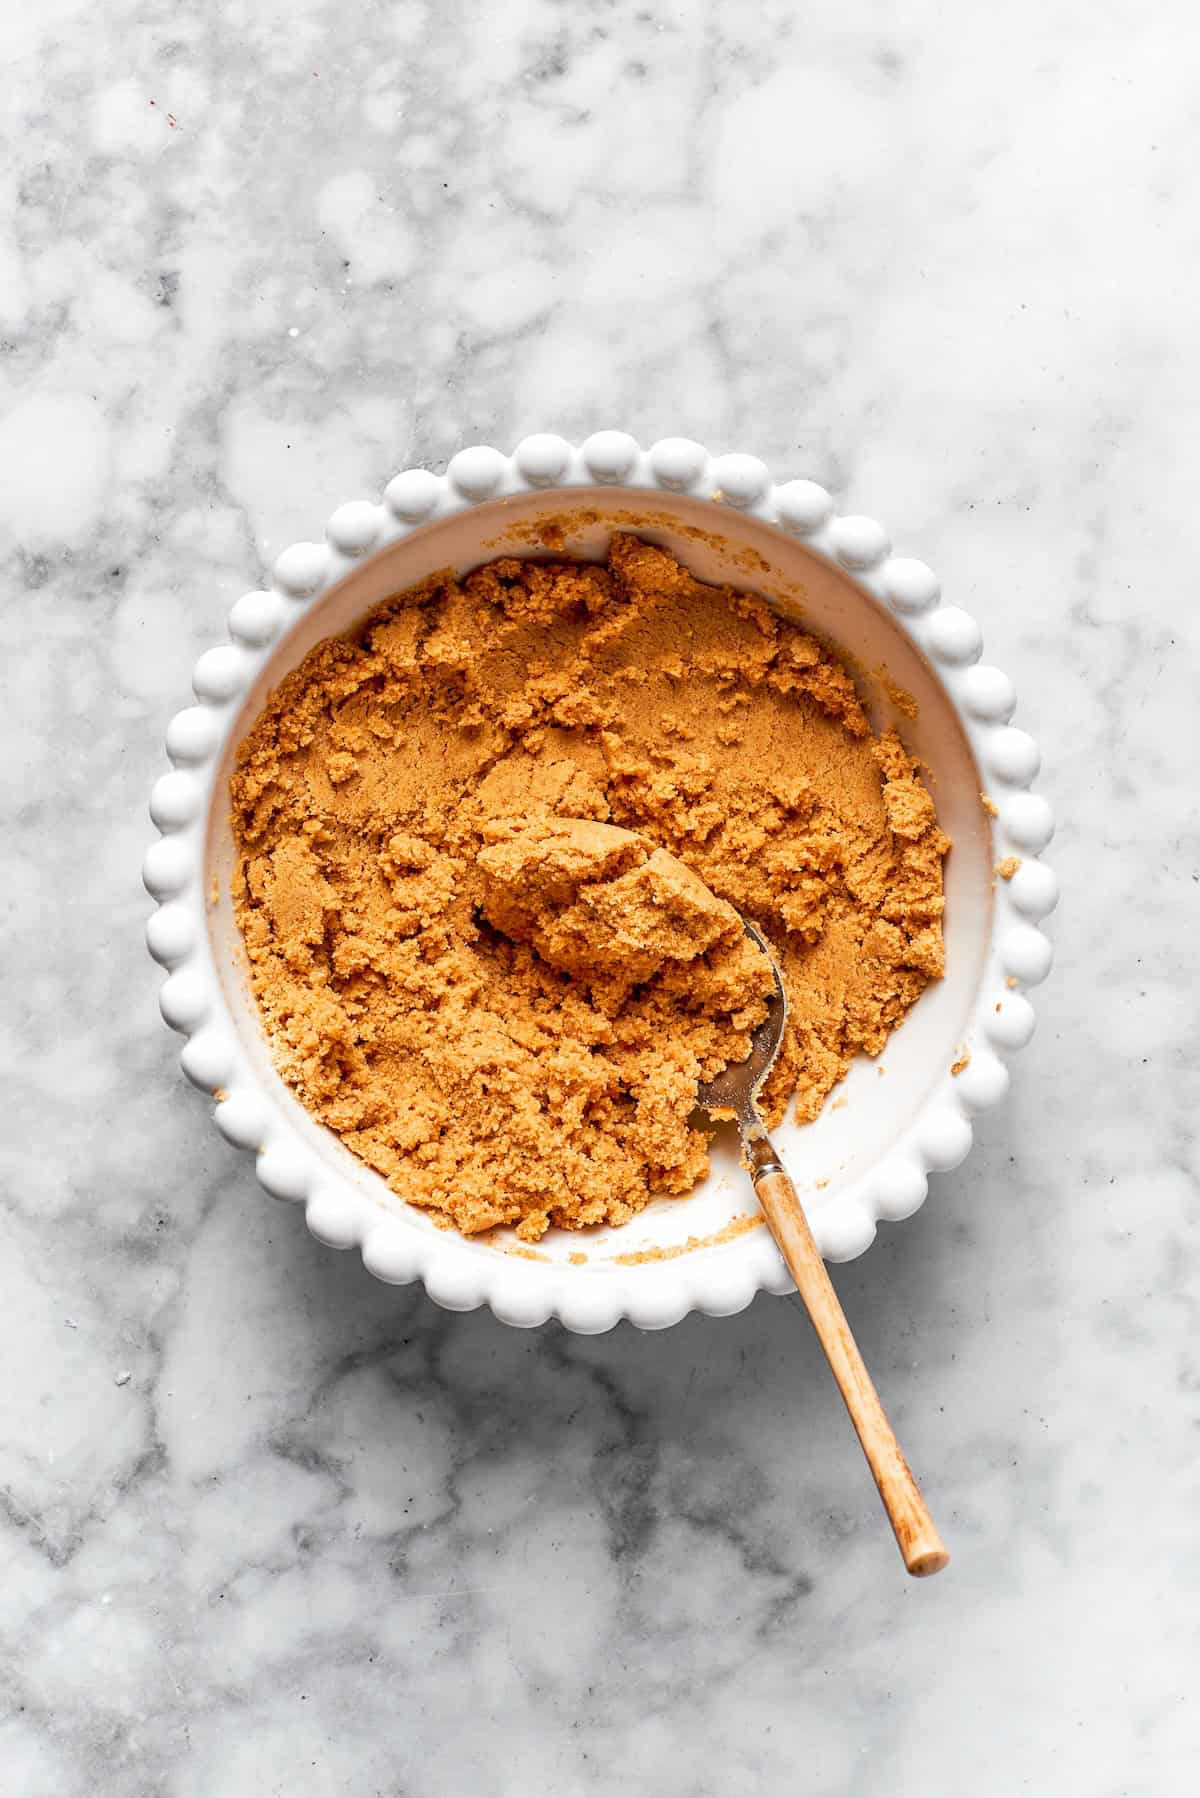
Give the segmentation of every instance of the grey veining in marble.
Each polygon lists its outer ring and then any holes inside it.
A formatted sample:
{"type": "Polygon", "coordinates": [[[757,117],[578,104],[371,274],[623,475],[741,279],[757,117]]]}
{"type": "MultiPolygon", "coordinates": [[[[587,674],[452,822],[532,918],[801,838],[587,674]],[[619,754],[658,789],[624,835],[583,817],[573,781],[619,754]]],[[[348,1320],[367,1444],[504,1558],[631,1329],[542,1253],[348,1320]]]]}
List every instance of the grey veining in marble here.
{"type": "Polygon", "coordinates": [[[3,562],[3,1120],[0,1124],[0,1789],[16,1798],[508,1795],[865,1798],[1173,1798],[1195,1788],[1200,1644],[1200,1283],[1195,942],[1200,889],[1196,794],[1200,536],[1196,11],[1183,0],[1011,0],[1003,8],[513,0],[510,5],[38,0],[0,13],[5,96],[0,188],[0,552],[3,562]],[[836,1280],[956,1557],[940,1580],[907,1584],[835,1395],[793,1301],[762,1299],[740,1318],[585,1340],[448,1315],[312,1242],[298,1213],[268,1203],[179,1076],[141,940],[145,798],[193,660],[276,551],[406,464],[540,427],[577,435],[606,424],[751,450],[878,516],[978,617],[1045,751],[1065,896],[1039,1033],[968,1163],[836,1280]]]}

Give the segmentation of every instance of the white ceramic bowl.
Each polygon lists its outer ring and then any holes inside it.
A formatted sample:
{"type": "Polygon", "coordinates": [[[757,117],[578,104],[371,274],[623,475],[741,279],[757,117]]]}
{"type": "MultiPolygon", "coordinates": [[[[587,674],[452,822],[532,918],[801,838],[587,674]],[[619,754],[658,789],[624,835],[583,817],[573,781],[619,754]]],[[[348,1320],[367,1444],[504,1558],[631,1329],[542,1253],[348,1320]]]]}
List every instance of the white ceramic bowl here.
{"type": "Polygon", "coordinates": [[[998,1102],[1008,1088],[1007,1054],[1029,1041],[1035,1018],[1025,991],[1047,975],[1052,951],[1038,925],[1057,903],[1056,877],[1038,858],[1053,833],[1050,807],[1028,789],[1040,763],[1035,743],[1011,724],[1014,690],[1000,670],[980,663],[981,632],[965,611],[940,604],[938,581],[924,563],[892,555],[886,532],[865,516],[835,516],[829,494],[808,480],[775,484],[761,461],[670,438],[644,452],[629,435],[606,430],[576,448],[554,435],[527,438],[510,458],[487,446],[461,450],[443,475],[412,469],[389,482],[383,503],[351,502],[332,514],[324,542],[294,544],[276,560],[269,587],[243,595],[230,611],[230,641],[203,654],[193,674],[196,703],[171,720],[166,744],[172,767],[154,786],[150,814],[162,835],[145,856],[144,883],[159,905],[146,930],[151,953],[170,972],[160,996],[164,1019],[187,1038],[180,1059],[189,1079],[216,1098],[216,1125],[230,1142],[255,1154],[258,1180],[273,1197],[305,1203],[309,1229],[334,1247],[360,1247],[367,1268],[389,1282],[423,1281],[437,1303],[459,1310],[487,1303],[501,1320],[528,1327],[556,1314],[573,1331],[599,1332],[625,1316],[644,1327],[666,1327],[694,1308],[721,1315],[742,1309],[759,1289],[789,1291],[791,1282],[766,1228],[728,1230],[757,1208],[730,1141],[717,1146],[711,1178],[687,1198],[659,1201],[621,1230],[548,1234],[531,1259],[508,1240],[461,1239],[402,1203],[304,1110],[273,1069],[250,992],[228,892],[233,855],[226,790],[236,748],[272,689],[320,638],[347,630],[372,607],[442,567],[464,571],[501,553],[545,553],[548,521],[564,532],[563,553],[598,557],[615,525],[664,543],[701,577],[759,590],[783,613],[800,616],[851,660],[877,726],[896,717],[888,691],[898,686],[917,700],[916,719],[898,718],[905,740],[925,765],[941,821],[955,841],[946,869],[946,979],[929,987],[875,1064],[861,1059],[816,1124],[775,1133],[828,1259],[850,1259],[870,1245],[878,1220],[902,1220],[923,1203],[929,1172],[958,1165],[972,1145],[971,1114],[998,1102]],[[1021,862],[1011,879],[996,878],[997,863],[1012,856],[1021,862]]]}

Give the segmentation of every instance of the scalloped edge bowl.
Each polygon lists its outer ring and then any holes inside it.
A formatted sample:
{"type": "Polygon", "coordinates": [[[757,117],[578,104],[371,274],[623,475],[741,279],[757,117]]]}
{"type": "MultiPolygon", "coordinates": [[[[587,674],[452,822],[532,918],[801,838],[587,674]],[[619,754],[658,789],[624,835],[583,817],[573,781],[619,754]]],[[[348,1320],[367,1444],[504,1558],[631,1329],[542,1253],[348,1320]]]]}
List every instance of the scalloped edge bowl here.
{"type": "Polygon", "coordinates": [[[500,1320],[528,1328],[554,1315],[575,1332],[603,1331],[625,1316],[643,1328],[664,1328],[695,1308],[717,1316],[741,1310],[759,1290],[790,1291],[791,1281],[767,1230],[751,1227],[756,1206],[727,1145],[698,1193],[653,1205],[624,1229],[582,1238],[555,1231],[533,1255],[510,1242],[465,1240],[405,1205],[311,1118],[275,1073],[248,988],[225,878],[232,864],[226,785],[236,748],[272,688],[320,638],[349,629],[371,607],[442,567],[464,570],[501,553],[600,553],[611,528],[623,526],[667,544],[701,576],[754,589],[834,642],[859,675],[877,726],[893,719],[926,768],[942,821],[956,844],[947,864],[947,978],[929,989],[890,1040],[879,1068],[862,1060],[815,1125],[783,1127],[778,1137],[826,1257],[847,1260],[869,1246],[879,1220],[900,1221],[924,1202],[929,1172],[957,1166],[972,1145],[971,1115],[1000,1101],[1008,1087],[1007,1055],[1029,1041],[1035,1018],[1025,991],[1047,975],[1052,950],[1039,925],[1057,902],[1057,880],[1040,857],[1054,830],[1049,805],[1028,789],[1040,765],[1033,739],[1010,724],[1016,697],[1005,674],[980,662],[980,630],[962,609],[941,604],[938,580],[922,562],[893,555],[884,529],[864,516],[837,516],[826,490],[805,479],[774,484],[764,463],[745,454],[714,456],[686,438],[665,439],[646,451],[623,432],[599,431],[577,448],[555,435],[527,437],[510,458],[485,445],[461,449],[441,476],[419,468],[395,476],[380,503],[353,501],[332,514],[323,543],[295,543],[276,559],[269,586],[244,594],[229,613],[229,641],[202,654],[192,677],[196,701],[170,721],[165,742],[172,767],[154,784],[149,811],[161,835],[145,855],[143,882],[159,905],[146,927],[150,953],[169,973],[159,997],[164,1020],[187,1038],[180,1059],[189,1080],[216,1099],[215,1122],[227,1141],[255,1155],[258,1179],[271,1196],[304,1203],[310,1230],[333,1247],[359,1247],[368,1270],[391,1283],[420,1279],[438,1304],[457,1310],[488,1304],[500,1320]],[[895,712],[898,687],[918,699],[916,719],[895,712]]]}

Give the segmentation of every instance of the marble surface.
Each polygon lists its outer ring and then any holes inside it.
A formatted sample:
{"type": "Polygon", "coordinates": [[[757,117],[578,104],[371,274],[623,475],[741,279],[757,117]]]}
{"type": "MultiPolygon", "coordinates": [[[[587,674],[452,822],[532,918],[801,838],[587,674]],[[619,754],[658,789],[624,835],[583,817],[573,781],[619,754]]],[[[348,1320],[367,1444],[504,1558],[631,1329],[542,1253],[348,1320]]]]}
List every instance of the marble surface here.
{"type": "Polygon", "coordinates": [[[1176,1798],[1195,1780],[1200,1403],[1195,940],[1200,866],[1195,793],[1200,461],[1194,9],[1029,0],[954,15],[939,5],[419,4],[42,0],[0,15],[6,91],[0,183],[0,549],[8,652],[2,666],[4,1113],[0,1131],[0,1788],[16,1797],[609,1794],[1176,1798]],[[796,1302],[764,1298],[735,1320],[693,1319],[662,1337],[525,1335],[378,1285],[264,1199],[179,1076],[142,943],[145,797],[194,658],[277,549],[405,464],[542,427],[578,435],[605,423],[751,450],[880,516],[983,622],[990,656],[1013,674],[1060,813],[1058,963],[1007,1106],[982,1120],[973,1158],[836,1280],[956,1556],[942,1579],[908,1584],[796,1302]]]}

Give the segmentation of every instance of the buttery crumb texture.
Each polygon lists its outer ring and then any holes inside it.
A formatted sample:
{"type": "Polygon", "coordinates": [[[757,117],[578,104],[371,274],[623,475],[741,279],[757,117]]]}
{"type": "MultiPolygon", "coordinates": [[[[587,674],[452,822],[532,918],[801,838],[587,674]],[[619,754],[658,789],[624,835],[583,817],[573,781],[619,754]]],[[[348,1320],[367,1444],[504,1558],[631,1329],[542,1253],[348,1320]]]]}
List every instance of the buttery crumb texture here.
{"type": "Polygon", "coordinates": [[[799,1119],[812,1119],[857,1052],[876,1053],[928,981],[942,974],[942,859],[950,844],[896,733],[875,740],[849,674],[825,647],[752,596],[699,583],[664,550],[619,534],[604,565],[502,559],[460,579],[438,578],[377,610],[354,638],[322,642],[277,690],[240,751],[231,791],[237,857],[233,894],[256,995],[279,1069],[307,1107],[403,1198],[469,1234],[509,1223],[529,1242],[549,1228],[625,1222],[656,1195],[686,1193],[707,1171],[707,1133],[693,1120],[697,1083],[745,1055],[771,986],[766,960],[741,930],[739,911],[766,930],[785,970],[791,1019],[765,1107],[776,1122],[794,1094],[799,1119]]]}

